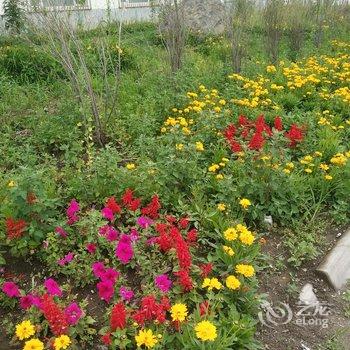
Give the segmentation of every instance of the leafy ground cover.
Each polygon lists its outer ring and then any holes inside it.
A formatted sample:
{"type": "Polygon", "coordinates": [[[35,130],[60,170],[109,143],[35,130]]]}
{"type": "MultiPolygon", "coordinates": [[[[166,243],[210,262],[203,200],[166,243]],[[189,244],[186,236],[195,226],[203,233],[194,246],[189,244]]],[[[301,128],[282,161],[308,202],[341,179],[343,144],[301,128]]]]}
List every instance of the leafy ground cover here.
{"type": "MultiPolygon", "coordinates": [[[[256,339],[257,313],[262,297],[258,289],[258,281],[270,272],[264,251],[272,219],[276,238],[288,252],[283,260],[295,268],[320,254],[326,222],[345,226],[349,224],[350,154],[349,84],[350,80],[350,44],[342,40],[347,34],[336,30],[329,32],[323,46],[316,50],[308,39],[299,58],[292,62],[284,40],[281,60],[275,65],[269,64],[263,52],[262,33],[256,28],[249,34],[249,56],[239,74],[233,74],[229,62],[230,48],[227,38],[192,34],[189,39],[184,66],[173,76],[168,71],[165,52],[155,27],[147,23],[125,26],[123,33],[123,47],[116,46],[114,25],[101,30],[115,50],[115,59],[122,49],[122,69],[116,114],[106,121],[106,146],[101,148],[82,125],[80,113],[64,72],[54,59],[47,58],[22,39],[3,37],[0,46],[0,113],[1,117],[0,208],[1,225],[0,236],[0,309],[5,316],[2,321],[7,340],[0,338],[6,349],[90,349],[101,344],[120,349],[150,348],[171,349],[256,349],[262,346],[256,339]],[[34,266],[31,272],[25,266],[34,266]]],[[[81,33],[89,66],[95,67],[99,62],[93,45],[101,29],[81,33]]],[[[101,84],[100,76],[94,76],[94,84],[101,84]]]]}

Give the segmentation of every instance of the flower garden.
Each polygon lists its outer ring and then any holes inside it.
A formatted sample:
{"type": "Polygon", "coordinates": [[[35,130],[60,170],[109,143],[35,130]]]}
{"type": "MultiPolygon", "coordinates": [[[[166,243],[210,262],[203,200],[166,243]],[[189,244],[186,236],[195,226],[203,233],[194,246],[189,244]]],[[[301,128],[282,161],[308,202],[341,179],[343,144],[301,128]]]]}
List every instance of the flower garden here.
{"type": "MultiPolygon", "coordinates": [[[[156,36],[152,26],[135,24],[128,27],[126,61],[134,62],[123,74],[125,92],[120,95],[120,117],[106,123],[108,142],[100,148],[93,136],[94,127],[84,128],[67,86],[58,76],[51,82],[18,81],[8,73],[0,73],[0,94],[4,99],[0,111],[3,116],[0,173],[0,298],[1,328],[0,349],[44,350],[79,349],[260,349],[261,345],[256,338],[259,306],[264,298],[258,288],[268,267],[262,250],[272,234],[289,248],[291,264],[297,269],[305,262],[319,255],[318,242],[325,233],[311,230],[316,222],[324,220],[336,226],[348,225],[350,208],[350,44],[330,34],[321,51],[315,49],[292,62],[286,55],[274,66],[256,53],[240,73],[233,73],[219,58],[228,43],[221,37],[195,43],[189,51],[189,63],[179,72],[175,88],[161,68],[165,60],[156,60],[164,51],[153,37],[154,66],[147,66],[143,58],[145,47],[136,45],[140,38],[156,36]],[[305,227],[313,232],[312,242],[302,232],[305,227]],[[287,229],[294,230],[293,236],[283,235],[287,229]]],[[[0,43],[0,67],[18,44],[5,40],[0,43]]],[[[91,54],[91,38],[85,37],[86,50],[91,54]]]]}

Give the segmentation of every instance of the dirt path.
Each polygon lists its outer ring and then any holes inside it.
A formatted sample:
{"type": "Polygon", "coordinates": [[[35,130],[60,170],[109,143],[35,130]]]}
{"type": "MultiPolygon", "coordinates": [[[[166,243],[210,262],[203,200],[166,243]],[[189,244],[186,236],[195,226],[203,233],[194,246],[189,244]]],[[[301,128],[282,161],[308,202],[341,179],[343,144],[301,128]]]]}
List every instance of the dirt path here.
{"type": "MultiPolygon", "coordinates": [[[[344,292],[335,292],[315,271],[318,265],[325,255],[322,255],[317,259],[296,270],[290,267],[281,268],[281,261],[287,262],[288,254],[281,241],[281,237],[275,235],[269,237],[263,251],[270,256],[270,273],[266,271],[259,276],[261,287],[260,291],[267,295],[267,299],[279,314],[274,315],[271,311],[262,312],[257,337],[267,350],[313,350],[317,349],[350,350],[350,319],[345,317],[345,308],[350,306],[344,299],[344,292]],[[318,310],[312,309],[302,310],[298,302],[299,292],[306,283],[312,283],[314,291],[321,305],[318,310]],[[311,311],[312,315],[305,315],[311,311]],[[281,307],[280,311],[275,307],[281,307]],[[334,336],[335,340],[331,341],[334,336]]],[[[336,240],[336,231],[328,236],[325,252],[332,247],[336,240]]]]}

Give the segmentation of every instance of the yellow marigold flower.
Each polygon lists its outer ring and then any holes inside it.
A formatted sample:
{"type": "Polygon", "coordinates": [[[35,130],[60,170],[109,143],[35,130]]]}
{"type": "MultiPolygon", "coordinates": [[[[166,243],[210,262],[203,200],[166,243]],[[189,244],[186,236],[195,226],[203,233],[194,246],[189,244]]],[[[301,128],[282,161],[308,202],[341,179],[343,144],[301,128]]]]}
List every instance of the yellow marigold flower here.
{"type": "Polygon", "coordinates": [[[16,186],[15,181],[11,180],[11,182],[10,180],[7,186],[11,188],[15,186],[15,184],[16,186]]]}
{"type": "Polygon", "coordinates": [[[226,165],[226,163],[222,162],[221,162],[218,164],[222,167],[225,167],[226,165]]]}
{"type": "Polygon", "coordinates": [[[221,159],[223,162],[227,162],[225,163],[229,162],[229,159],[224,157],[221,159]]]}
{"type": "Polygon", "coordinates": [[[30,337],[35,334],[35,327],[33,326],[29,320],[25,320],[20,323],[21,324],[16,325],[16,329],[15,333],[19,340],[23,340],[30,337]]]}
{"type": "Polygon", "coordinates": [[[134,163],[128,163],[127,162],[126,167],[128,170],[132,170],[136,168],[134,167],[136,167],[134,163]]]}
{"type": "Polygon", "coordinates": [[[239,236],[240,241],[244,244],[247,245],[252,245],[255,239],[254,235],[249,231],[248,230],[245,232],[241,232],[239,236]]]}
{"type": "Polygon", "coordinates": [[[224,203],[220,203],[217,205],[217,209],[220,211],[225,211],[226,209],[226,205],[224,203]]]}
{"type": "Polygon", "coordinates": [[[203,341],[214,341],[217,337],[217,331],[216,326],[209,321],[204,320],[204,321],[199,322],[195,327],[196,337],[203,341]]]}
{"type": "Polygon", "coordinates": [[[205,278],[202,285],[202,288],[208,288],[208,290],[212,290],[215,289],[220,290],[222,287],[222,285],[217,278],[205,278]]]}
{"type": "Polygon", "coordinates": [[[305,171],[305,172],[309,174],[312,173],[312,169],[308,168],[307,168],[303,170],[305,171]]]}
{"type": "Polygon", "coordinates": [[[156,345],[158,341],[157,337],[153,334],[152,330],[149,330],[145,329],[139,331],[138,335],[135,336],[135,340],[137,344],[138,347],[142,347],[140,346],[145,345],[148,349],[152,348],[156,345]]]}
{"type": "Polygon", "coordinates": [[[251,201],[249,199],[243,198],[239,201],[239,204],[245,209],[246,209],[251,205],[251,201]]]}
{"type": "Polygon", "coordinates": [[[42,342],[38,339],[35,338],[28,341],[26,341],[24,346],[23,350],[44,350],[44,346],[43,342],[42,342]]]}
{"type": "Polygon", "coordinates": [[[321,163],[319,166],[320,169],[325,171],[329,170],[329,166],[327,164],[321,163]]]}
{"type": "Polygon", "coordinates": [[[223,248],[224,252],[230,256],[233,256],[235,254],[232,248],[225,245],[223,245],[223,248]]]}
{"type": "Polygon", "coordinates": [[[283,172],[287,174],[290,174],[291,172],[291,170],[287,168],[283,169],[283,172]]]}
{"type": "Polygon", "coordinates": [[[318,157],[322,157],[323,153],[322,155],[322,152],[316,151],[315,150],[314,155],[318,157]]]}
{"type": "Polygon", "coordinates": [[[238,264],[236,267],[236,272],[243,275],[243,276],[248,277],[252,277],[255,273],[254,267],[250,265],[242,264],[238,264]]]}
{"type": "Polygon", "coordinates": [[[204,146],[202,142],[198,141],[195,143],[196,149],[198,151],[204,151],[204,146]]]}
{"type": "Polygon", "coordinates": [[[188,314],[188,310],[186,305],[181,303],[177,303],[172,306],[170,310],[171,316],[173,321],[178,321],[183,322],[188,314]]]}
{"type": "Polygon", "coordinates": [[[226,278],[226,286],[230,289],[235,290],[241,287],[241,283],[235,276],[231,275],[226,278]]]}
{"type": "Polygon", "coordinates": [[[219,104],[224,105],[226,105],[226,100],[222,99],[220,99],[219,102],[219,104]]]}
{"type": "Polygon", "coordinates": [[[62,335],[60,336],[54,340],[54,349],[56,350],[67,349],[71,343],[70,337],[66,335],[62,335]]]}
{"type": "Polygon", "coordinates": [[[163,127],[160,129],[161,133],[166,133],[167,129],[164,127],[163,127]]]}
{"type": "Polygon", "coordinates": [[[345,156],[348,158],[350,158],[350,151],[346,151],[348,152],[345,152],[345,156]]]}
{"type": "Polygon", "coordinates": [[[331,158],[330,162],[333,164],[340,166],[345,165],[346,161],[347,163],[347,158],[341,153],[337,153],[336,155],[331,158]]]}
{"type": "Polygon", "coordinates": [[[224,231],[224,238],[229,241],[233,241],[233,240],[237,239],[238,235],[236,229],[232,227],[230,227],[224,231]]]}
{"type": "Polygon", "coordinates": [[[214,112],[219,113],[221,112],[221,108],[217,106],[213,108],[214,112]]]}
{"type": "Polygon", "coordinates": [[[221,167],[217,164],[213,164],[208,168],[209,172],[215,172],[221,167]]]}
{"type": "Polygon", "coordinates": [[[286,164],[286,168],[287,167],[290,169],[294,169],[295,166],[293,162],[289,162],[286,164]]]}
{"type": "Polygon", "coordinates": [[[221,174],[217,174],[216,177],[217,180],[222,180],[224,177],[225,176],[221,174]]]}
{"type": "Polygon", "coordinates": [[[183,127],[182,130],[185,135],[187,135],[191,134],[191,132],[189,128],[185,127],[183,127]]]}
{"type": "Polygon", "coordinates": [[[184,146],[181,142],[180,144],[176,144],[175,146],[176,150],[180,150],[179,151],[183,150],[184,146]]]}
{"type": "Polygon", "coordinates": [[[333,179],[333,177],[332,176],[327,174],[327,175],[324,176],[325,180],[328,180],[329,181],[333,179]]]}
{"type": "Polygon", "coordinates": [[[266,67],[266,71],[269,73],[273,73],[277,71],[275,66],[274,65],[270,65],[266,67]]]}

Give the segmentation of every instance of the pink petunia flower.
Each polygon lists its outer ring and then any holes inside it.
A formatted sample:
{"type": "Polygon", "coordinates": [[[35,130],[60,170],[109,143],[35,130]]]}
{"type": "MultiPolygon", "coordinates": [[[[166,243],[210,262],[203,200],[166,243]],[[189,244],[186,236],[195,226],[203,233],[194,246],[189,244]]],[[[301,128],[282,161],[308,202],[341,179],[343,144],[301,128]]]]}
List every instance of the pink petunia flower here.
{"type": "Polygon", "coordinates": [[[4,282],[2,286],[2,290],[7,296],[11,298],[15,297],[19,297],[20,296],[20,292],[18,286],[13,282],[4,282]]]}
{"type": "Polygon", "coordinates": [[[66,307],[64,311],[67,320],[70,325],[74,325],[78,323],[83,314],[82,310],[80,308],[77,303],[71,303],[68,307],[66,307]]]}
{"type": "Polygon", "coordinates": [[[152,225],[153,222],[154,221],[149,218],[145,216],[142,216],[138,218],[136,222],[137,222],[138,225],[145,229],[149,227],[151,225],[152,225]]]}
{"type": "Polygon", "coordinates": [[[74,224],[79,219],[77,215],[76,214],[80,209],[79,203],[74,199],[70,202],[70,204],[68,208],[67,208],[66,212],[68,219],[67,224],[70,225],[74,224]]]}
{"type": "Polygon", "coordinates": [[[49,295],[54,296],[62,297],[62,291],[59,286],[57,282],[54,279],[50,278],[45,280],[44,285],[49,295]]]}
{"type": "Polygon", "coordinates": [[[67,263],[69,263],[73,260],[74,256],[74,253],[68,253],[65,257],[58,260],[58,264],[61,266],[63,266],[67,263]]]}
{"type": "Polygon", "coordinates": [[[131,239],[127,235],[123,235],[116,248],[116,253],[115,251],[116,256],[119,260],[121,262],[126,265],[132,258],[134,253],[132,247],[130,240],[131,239]]]}
{"type": "Polygon", "coordinates": [[[59,226],[55,228],[55,232],[61,236],[61,237],[66,238],[68,236],[67,232],[61,227],[59,226]]]}
{"type": "Polygon", "coordinates": [[[113,212],[110,208],[106,207],[101,210],[101,212],[102,216],[108,220],[110,221],[114,221],[114,216],[113,212]]]}
{"type": "Polygon", "coordinates": [[[128,289],[124,286],[121,286],[119,292],[120,295],[122,299],[126,301],[130,301],[134,296],[134,292],[130,289],[128,289]]]}
{"type": "Polygon", "coordinates": [[[86,246],[87,251],[91,254],[94,254],[95,253],[97,248],[96,244],[92,243],[88,243],[86,246]]]}
{"type": "Polygon", "coordinates": [[[131,241],[137,241],[139,239],[139,235],[138,231],[134,228],[133,227],[130,231],[130,237],[131,241]]]}
{"type": "Polygon", "coordinates": [[[105,300],[108,304],[112,298],[114,294],[114,284],[109,280],[105,280],[98,283],[97,286],[99,297],[103,300],[105,300]]]}
{"type": "Polygon", "coordinates": [[[102,274],[101,279],[103,281],[108,280],[115,284],[120,275],[121,274],[112,268],[107,268],[109,269],[106,269],[105,273],[102,274]]]}
{"type": "Polygon", "coordinates": [[[25,310],[29,308],[33,305],[32,300],[32,299],[31,295],[25,295],[27,296],[22,296],[20,299],[20,304],[21,308],[25,310]]]}
{"type": "Polygon", "coordinates": [[[106,270],[104,264],[101,262],[94,262],[92,266],[93,274],[96,276],[94,277],[100,278],[105,274],[106,270]]]}
{"type": "Polygon", "coordinates": [[[115,229],[113,227],[109,227],[108,231],[107,232],[106,236],[105,236],[108,241],[112,242],[117,240],[119,236],[119,232],[115,229]]]}
{"type": "Polygon", "coordinates": [[[170,290],[172,283],[172,282],[168,277],[166,274],[161,274],[155,278],[155,283],[158,288],[163,292],[166,293],[170,290]]]}

